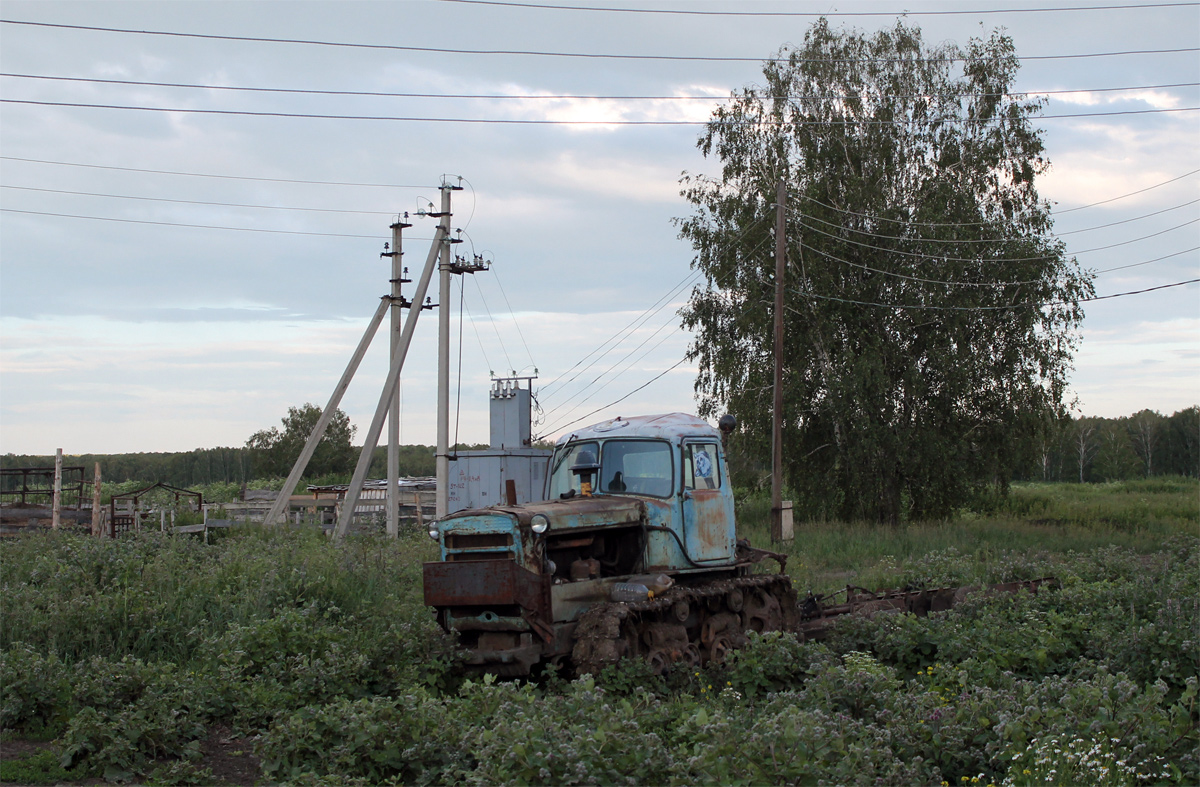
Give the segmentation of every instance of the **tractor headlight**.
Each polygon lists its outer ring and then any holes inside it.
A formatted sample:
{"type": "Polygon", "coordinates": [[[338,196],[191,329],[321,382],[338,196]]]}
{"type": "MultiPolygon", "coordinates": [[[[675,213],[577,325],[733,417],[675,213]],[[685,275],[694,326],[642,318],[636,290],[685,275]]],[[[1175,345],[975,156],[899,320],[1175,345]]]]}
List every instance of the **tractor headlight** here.
{"type": "Polygon", "coordinates": [[[531,528],[532,532],[539,535],[544,533],[549,529],[550,522],[547,516],[543,514],[536,514],[531,519],[531,528]]]}
{"type": "Polygon", "coordinates": [[[428,533],[431,539],[433,539],[435,542],[439,540],[440,536],[440,529],[435,525],[430,527],[428,533]]]}

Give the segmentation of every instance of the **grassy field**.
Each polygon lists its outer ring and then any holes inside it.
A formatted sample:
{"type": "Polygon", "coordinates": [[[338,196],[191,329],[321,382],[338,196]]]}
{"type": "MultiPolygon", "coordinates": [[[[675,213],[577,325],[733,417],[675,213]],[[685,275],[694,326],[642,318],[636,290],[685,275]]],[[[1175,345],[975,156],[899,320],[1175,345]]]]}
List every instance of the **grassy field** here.
{"type": "MultiPolygon", "coordinates": [[[[911,523],[892,529],[864,523],[796,522],[794,541],[777,549],[789,555],[789,571],[799,589],[825,593],[848,583],[871,587],[904,584],[900,564],[931,553],[953,550],[964,556],[962,582],[980,581],[988,574],[988,563],[1003,551],[1063,554],[1116,546],[1143,553],[1154,551],[1172,536],[1200,534],[1200,484],[1195,479],[1169,478],[1094,484],[1017,484],[1008,499],[989,506],[986,512],[964,510],[952,521],[911,523]]],[[[737,514],[741,533],[757,546],[769,545],[769,500],[761,495],[740,501],[737,514]]]]}
{"type": "MultiPolygon", "coordinates": [[[[700,784],[1194,784],[1200,781],[1196,702],[1200,647],[1200,484],[1188,478],[1102,485],[1021,485],[1009,497],[949,521],[886,528],[850,523],[798,523],[788,567],[800,591],[829,592],[850,583],[869,587],[955,585],[1057,576],[1062,588],[1032,596],[977,597],[942,615],[846,619],[823,643],[799,642],[789,634],[760,637],[720,666],[654,678],[637,662],[579,681],[553,675],[535,683],[464,681],[455,670],[456,650],[421,603],[420,563],[435,553],[426,535],[355,538],[338,547],[311,531],[238,530],[212,544],[153,533],[113,542],[63,534],[30,536],[0,542],[0,782],[53,785],[95,779],[160,784],[700,784]]],[[[743,535],[767,547],[767,501],[753,498],[738,502],[743,535]]]]}

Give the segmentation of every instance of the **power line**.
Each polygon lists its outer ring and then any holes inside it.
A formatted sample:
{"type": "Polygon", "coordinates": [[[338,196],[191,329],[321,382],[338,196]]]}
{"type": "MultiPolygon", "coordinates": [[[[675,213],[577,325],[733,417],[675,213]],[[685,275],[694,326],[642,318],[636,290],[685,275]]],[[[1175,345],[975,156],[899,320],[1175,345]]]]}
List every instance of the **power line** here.
{"type": "MultiPolygon", "coordinates": [[[[354,97],[491,100],[604,100],[631,101],[650,100],[657,101],[680,100],[726,101],[735,100],[738,96],[702,95],[607,95],[529,93],[521,94],[463,94],[334,90],[166,82],[92,78],[16,73],[0,73],[0,77],[79,83],[242,92],[354,97]]],[[[1200,86],[1200,81],[1154,85],[1046,90],[1026,90],[1002,94],[1006,96],[1029,95],[1054,95],[1065,94],[1138,91],[1200,86]]],[[[795,94],[765,98],[795,100],[816,97],[795,94]]],[[[917,98],[925,94],[888,94],[893,98],[917,98]]],[[[997,94],[975,94],[980,95],[1001,95],[997,94]]]]}
{"type": "MultiPolygon", "coordinates": [[[[597,363],[642,325],[663,309],[671,299],[697,279],[702,273],[697,271],[685,276],[683,280],[672,288],[626,325],[578,361],[568,370],[551,381],[542,388],[542,395],[546,396],[549,389],[562,381],[565,377],[598,352],[601,354],[581,369],[574,376],[560,384],[568,385],[597,363]],[[614,340],[616,344],[606,349],[614,340]]],[[[748,234],[758,224],[765,220],[760,218],[746,226],[739,235],[728,244],[732,245],[748,234]]],[[[759,242],[760,246],[766,240],[759,242]]]]}
{"type": "Polygon", "coordinates": [[[206,173],[125,167],[39,159],[0,155],[0,160],[5,160],[44,164],[154,174],[161,174],[222,179],[242,180],[258,182],[272,182],[296,184],[415,189],[432,189],[437,187],[432,185],[411,185],[380,183],[366,183],[291,179],[206,173]]]}
{"type": "Polygon", "coordinates": [[[679,361],[666,369],[640,386],[634,389],[625,395],[568,423],[545,430],[543,435],[556,430],[564,429],[577,423],[621,402],[644,389],[659,379],[680,366],[688,360],[686,356],[679,361]]]}
{"type": "Polygon", "coordinates": [[[1125,194],[1115,197],[1077,207],[1062,210],[1054,211],[1055,215],[1059,215],[1098,206],[1130,197],[1152,190],[1190,176],[1200,172],[1200,169],[1196,169],[1166,181],[1125,194]]]}
{"type": "MultiPolygon", "coordinates": [[[[976,306],[914,305],[890,304],[854,300],[822,295],[808,291],[790,290],[795,294],[802,296],[857,305],[871,306],[894,309],[937,310],[956,311],[985,311],[1008,310],[1020,308],[1039,308],[1050,306],[1073,305],[1077,303],[1099,301],[1140,294],[1192,284],[1200,282],[1200,278],[1197,278],[1153,287],[1101,296],[1092,296],[1069,301],[1027,302],[996,306],[976,306]]],[[[788,305],[786,309],[797,314],[802,313],[788,305]]]]}
{"type": "MultiPolygon", "coordinates": [[[[568,52],[534,50],[462,49],[367,43],[208,34],[78,25],[20,20],[0,19],[0,23],[47,28],[209,40],[286,44],[374,50],[463,55],[505,55],[617,60],[642,60],[680,62],[788,62],[788,58],[770,58],[735,56],[693,56],[568,52]]],[[[1135,50],[1057,55],[1025,56],[1020,60],[1054,60],[1143,55],[1172,54],[1200,51],[1198,47],[1135,50]]],[[[838,60],[820,59],[820,62],[956,62],[964,58],[945,57],[920,59],[882,58],[853,58],[838,60]]]]}
{"type": "MultiPolygon", "coordinates": [[[[610,384],[615,377],[609,377],[611,373],[616,367],[628,359],[666,328],[672,325],[673,319],[663,324],[636,346],[578,391],[562,403],[544,412],[547,418],[554,412],[570,406],[575,399],[604,378],[609,378],[605,382],[573,406],[578,407],[590,399],[610,384]]],[[[672,336],[669,334],[649,349],[647,354],[672,336]]],[[[627,371],[628,367],[624,371],[618,373],[617,377],[627,371]]],[[[635,363],[639,358],[630,363],[635,363]]]]}
{"type": "MultiPolygon", "coordinates": [[[[1010,242],[1015,238],[969,238],[965,239],[886,235],[845,225],[840,223],[827,221],[792,208],[790,212],[805,219],[815,221],[826,226],[881,239],[915,242],[925,242],[965,244],[988,244],[1010,242]]],[[[1185,203],[1127,219],[1075,230],[1055,233],[1057,237],[1110,228],[1181,209],[1200,202],[1200,197],[1185,203]]],[[[991,222],[977,222],[958,224],[943,224],[938,226],[970,227],[987,226],[991,222]]],[[[909,226],[925,226],[919,222],[914,222],[909,226]]],[[[896,221],[900,220],[887,219],[887,221],[896,221]]]]}
{"type": "Polygon", "coordinates": [[[677,9],[657,9],[581,6],[510,2],[506,0],[442,0],[442,2],[524,9],[638,14],[647,15],[679,15],[709,17],[788,18],[843,17],[877,17],[974,15],[1119,10],[1159,8],[1194,7],[1200,3],[1188,2],[1035,8],[1018,8],[915,11],[911,10],[895,11],[842,11],[832,10],[824,12],[764,11],[724,11],[677,9]]]}
{"type": "MultiPolygon", "coordinates": [[[[638,323],[642,324],[655,314],[657,314],[665,305],[659,306],[657,305],[668,300],[703,274],[700,270],[688,275],[679,285],[674,287],[654,304],[657,308],[652,307],[646,311],[614,336],[604,343],[606,345],[618,336],[623,334],[632,335],[632,326],[638,323]]],[[[573,401],[582,393],[586,391],[602,378],[635,353],[642,347],[670,324],[669,322],[662,325],[636,347],[619,360],[613,364],[604,372],[599,375],[589,383],[581,390],[576,392],[561,404],[551,409],[544,414],[548,417],[552,413],[565,407],[573,401]]],[[[668,336],[664,337],[640,357],[631,362],[624,370],[616,375],[618,377],[630,368],[635,363],[643,358],[672,336],[669,333],[668,336]]],[[[606,351],[568,381],[568,383],[572,381],[589,368],[593,366],[610,351],[616,348],[615,344],[610,350],[606,351]]],[[[575,405],[577,407],[587,401],[606,387],[614,378],[612,378],[575,405]]],[[[755,223],[751,223],[740,235],[727,245],[731,245],[739,240],[748,233],[755,223]]],[[[764,238],[749,251],[748,254],[753,254],[767,242],[767,238],[764,238]]],[[[610,406],[628,397],[629,395],[609,404],[604,407],[610,406]]],[[[547,432],[564,427],[556,426],[547,430],[547,432]]],[[[598,411],[594,411],[582,417],[586,418],[598,411]]],[[[597,351],[593,350],[594,351],[584,358],[585,360],[597,351]]],[[[660,375],[649,382],[652,382],[663,375],[660,375]]],[[[766,219],[758,219],[759,223],[766,219]]],[[[570,422],[572,424],[578,422],[578,420],[570,422]]],[[[679,364],[677,364],[670,369],[676,368],[679,364]]],[[[576,366],[580,365],[577,362],[576,366]]]]}
{"type": "Polygon", "coordinates": [[[1194,204],[1200,202],[1200,198],[1182,204],[1127,219],[1107,223],[1086,228],[1054,233],[1058,237],[1109,228],[1129,223],[1151,217],[1174,211],[1194,204]]]}
{"type": "MultiPolygon", "coordinates": [[[[996,263],[1003,262],[1021,262],[1058,259],[1056,255],[1047,255],[1019,258],[982,258],[956,257],[884,248],[825,232],[802,221],[801,226],[820,235],[826,236],[840,242],[863,247],[869,250],[902,256],[946,262],[996,263]]],[[[1149,239],[1200,222],[1200,217],[1151,234],[1104,246],[1068,252],[1071,256],[1110,249],[1149,239]]],[[[892,236],[874,236],[887,239],[892,236]]],[[[940,241],[944,243],[953,243],[953,241],[940,241]]]]}
{"type": "Polygon", "coordinates": [[[516,329],[529,358],[532,366],[536,369],[536,363],[533,358],[529,347],[521,330],[515,313],[499,278],[497,267],[494,263],[491,267],[492,273],[512,318],[514,326],[516,329]]]}
{"type": "Polygon", "coordinates": [[[466,314],[469,318],[478,343],[485,362],[489,366],[489,375],[495,376],[494,368],[491,363],[479,333],[473,317],[464,302],[462,306],[466,314]]]}
{"type": "MultiPolygon", "coordinates": [[[[575,424],[627,399],[634,394],[640,391],[680,366],[688,360],[687,354],[677,362],[649,380],[641,386],[639,386],[623,396],[596,409],[582,416],[564,424],[555,426],[546,430],[541,434],[546,434],[553,431],[564,429],[575,424]]],[[[640,357],[634,361],[616,376],[619,376],[632,367],[632,365],[646,356],[651,351],[659,346],[664,342],[671,337],[668,335],[655,344],[654,346],[640,357]]],[[[748,254],[753,254],[767,242],[765,238],[749,251],[748,254]]],[[[739,321],[745,318],[751,312],[745,309],[741,314],[736,317],[734,321],[739,321]]],[[[702,274],[698,271],[687,278],[693,279],[702,274]]],[[[607,383],[595,392],[587,398],[589,398],[607,386],[607,383]]],[[[655,335],[668,325],[666,323],[655,332],[655,335]]],[[[639,348],[635,348],[634,352],[647,342],[648,339],[643,341],[639,348]]],[[[622,361],[619,361],[609,369],[615,368],[622,361]]],[[[631,352],[625,356],[628,358],[633,353],[631,352]]],[[[758,221],[765,221],[768,219],[761,219],[758,221]]],[[[725,276],[731,275],[732,271],[725,276]]],[[[721,282],[717,281],[718,287],[721,282]]],[[[587,402],[587,399],[582,400],[587,402]]],[[[746,234],[744,230],[743,235],[746,234]]],[[[653,338],[653,334],[652,336],[648,338],[653,338]]]]}
{"type": "MultiPolygon", "coordinates": [[[[546,433],[565,428],[617,403],[626,399],[684,363],[687,359],[686,355],[681,360],[650,380],[622,397],[568,423],[560,426],[557,425],[546,429],[546,433]]],[[[638,362],[672,336],[669,334],[644,353],[641,357],[631,362],[628,366],[597,389],[587,397],[579,402],[576,407],[580,406],[605,388],[610,383],[632,368],[633,364],[638,362]]],[[[549,411],[545,414],[548,418],[549,411]]]]}
{"type": "Polygon", "coordinates": [[[513,364],[509,356],[505,345],[496,325],[496,321],[490,310],[485,297],[476,277],[472,276],[472,281],[474,281],[483,306],[495,333],[503,354],[508,363],[509,369],[514,369],[513,364]]]}
{"type": "Polygon", "coordinates": [[[1096,274],[1101,274],[1118,270],[1142,266],[1188,253],[1200,250],[1200,247],[1192,247],[1192,248],[1166,255],[1153,259],[1141,262],[1123,265],[1096,271],[1096,274]]]}
{"type": "MultiPolygon", "coordinates": [[[[1037,280],[1014,282],[978,283],[943,281],[920,278],[878,269],[843,259],[818,248],[801,243],[802,248],[817,253],[830,260],[850,266],[864,269],[872,272],[915,281],[934,284],[954,286],[991,286],[999,287],[1041,283],[1037,280]]],[[[1141,262],[1095,271],[1096,275],[1128,268],[1137,267],[1179,256],[1194,251],[1200,250],[1200,246],[1188,249],[1141,262]]]]}
{"type": "MultiPolygon", "coordinates": [[[[740,121],[706,120],[569,120],[539,119],[463,118],[374,115],[346,115],[311,113],[234,110],[45,101],[3,98],[0,103],[37,106],[121,110],[227,116],[374,121],[516,125],[615,126],[792,126],[797,125],[852,126],[899,125],[914,122],[906,119],[894,120],[820,120],[780,121],[755,119],[740,121]]],[[[1091,118],[1200,111],[1200,106],[1188,107],[1045,115],[1037,115],[1036,120],[1091,118]]],[[[940,122],[951,122],[967,124],[986,124],[994,122],[995,118],[960,118],[943,118],[940,122]]]]}
{"type": "MultiPolygon", "coordinates": [[[[128,219],[48,212],[8,208],[0,208],[1,212],[64,218],[69,218],[150,225],[190,228],[209,229],[280,234],[350,238],[360,238],[378,240],[382,238],[378,235],[366,235],[297,231],[293,230],[277,230],[261,228],[236,227],[128,219]]],[[[419,238],[415,240],[432,240],[419,238]]]]}
{"type": "Polygon", "coordinates": [[[396,212],[380,211],[357,211],[336,209],[287,206],[279,206],[187,200],[179,199],[89,192],[9,185],[0,184],[0,189],[6,189],[70,195],[170,203],[209,206],[292,211],[301,211],[361,215],[382,215],[393,216],[396,212]]]}
{"type": "MultiPolygon", "coordinates": [[[[799,194],[800,198],[840,214],[865,218],[873,221],[924,227],[975,227],[989,225],[993,222],[924,222],[886,217],[839,208],[807,195],[799,194]]],[[[1156,184],[1131,192],[1097,202],[1052,212],[1056,216],[1113,202],[1153,190],[1199,173],[1200,169],[1195,169],[1156,184]]]]}
{"type": "Polygon", "coordinates": [[[929,279],[875,268],[864,264],[852,262],[832,255],[819,248],[801,244],[801,248],[816,252],[829,259],[842,264],[871,272],[906,280],[930,284],[958,287],[984,287],[999,288],[1041,283],[1041,280],[1035,280],[1004,282],[961,282],[929,279]]]}

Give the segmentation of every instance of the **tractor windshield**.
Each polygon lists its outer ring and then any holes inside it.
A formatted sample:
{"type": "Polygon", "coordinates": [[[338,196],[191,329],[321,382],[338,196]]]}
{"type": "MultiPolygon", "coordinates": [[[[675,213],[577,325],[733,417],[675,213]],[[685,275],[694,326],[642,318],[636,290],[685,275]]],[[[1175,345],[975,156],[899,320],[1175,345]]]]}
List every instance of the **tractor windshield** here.
{"type": "Polygon", "coordinates": [[[577,494],[581,491],[579,477],[571,472],[571,467],[577,463],[579,454],[584,451],[589,451],[594,458],[599,451],[597,442],[588,442],[570,443],[557,449],[553,459],[548,499],[554,500],[573,491],[577,494]]]}
{"type": "Polygon", "coordinates": [[[636,494],[668,498],[673,492],[673,468],[671,448],[669,442],[657,440],[609,439],[599,446],[595,441],[572,443],[558,449],[553,457],[548,499],[558,499],[572,491],[577,494],[581,492],[579,477],[570,471],[585,450],[600,458],[599,478],[592,481],[597,492],[636,494]]]}
{"type": "Polygon", "coordinates": [[[599,488],[601,492],[638,494],[660,497],[669,497],[673,490],[672,454],[670,444],[659,440],[609,440],[604,443],[602,452],[599,488]]]}

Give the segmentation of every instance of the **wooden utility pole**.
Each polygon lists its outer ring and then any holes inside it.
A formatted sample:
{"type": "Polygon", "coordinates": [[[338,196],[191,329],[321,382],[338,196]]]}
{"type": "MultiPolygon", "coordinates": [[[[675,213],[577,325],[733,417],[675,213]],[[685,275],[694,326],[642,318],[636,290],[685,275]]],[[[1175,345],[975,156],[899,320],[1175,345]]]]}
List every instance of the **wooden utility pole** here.
{"type": "Polygon", "coordinates": [[[772,462],[771,539],[773,543],[784,540],[782,488],[782,460],[783,360],[784,348],[783,335],[784,287],[786,247],[786,224],[785,215],[787,194],[785,179],[778,180],[776,201],[775,255],[774,352],[773,408],[772,421],[772,462]]]}
{"type": "Polygon", "coordinates": [[[91,518],[91,534],[96,537],[101,535],[102,512],[101,503],[101,471],[99,462],[95,463],[91,518]]]}
{"type": "Polygon", "coordinates": [[[61,498],[62,476],[62,449],[58,448],[56,452],[53,487],[52,498],[52,518],[51,523],[52,529],[57,530],[60,526],[61,498]]]}

